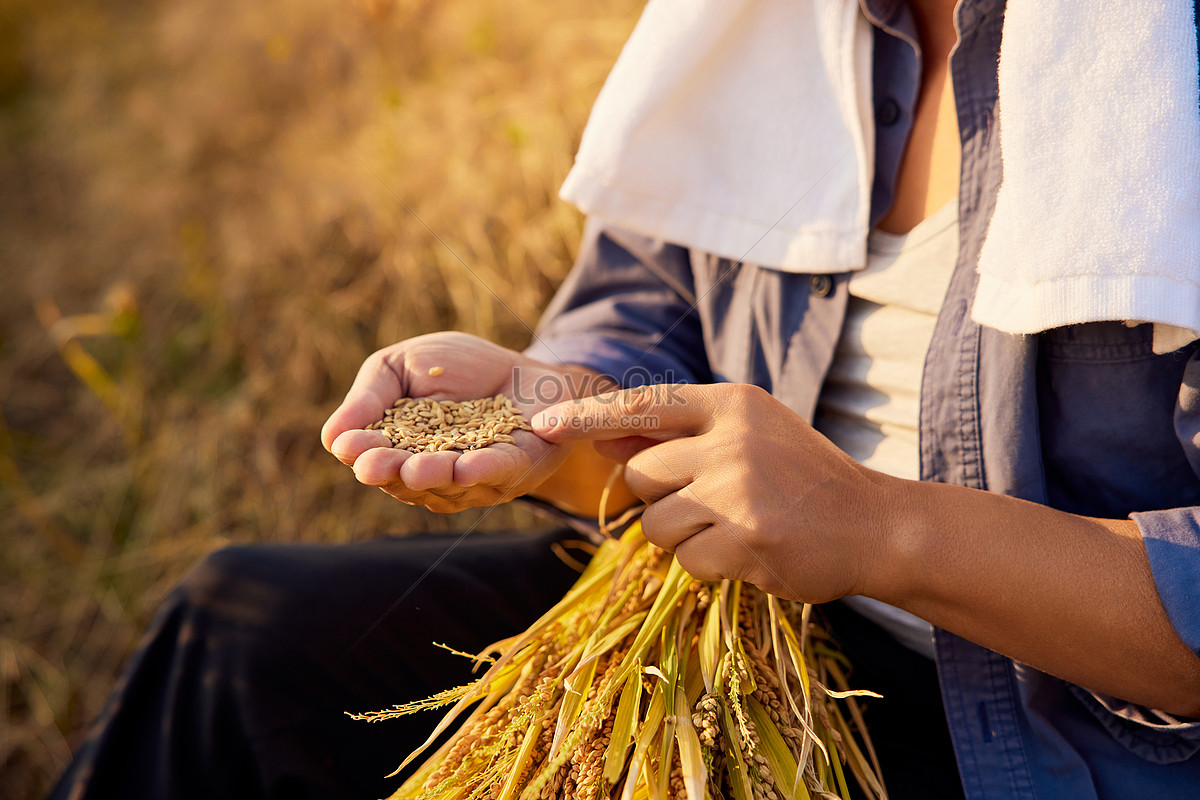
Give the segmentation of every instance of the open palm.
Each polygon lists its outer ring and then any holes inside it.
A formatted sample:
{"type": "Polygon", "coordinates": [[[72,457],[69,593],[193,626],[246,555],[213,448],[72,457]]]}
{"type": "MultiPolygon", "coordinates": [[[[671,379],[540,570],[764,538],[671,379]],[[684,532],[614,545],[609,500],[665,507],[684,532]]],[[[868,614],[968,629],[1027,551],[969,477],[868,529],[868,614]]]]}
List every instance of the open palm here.
{"type": "Polygon", "coordinates": [[[365,430],[401,397],[466,400],[504,393],[527,418],[554,402],[592,392],[591,379],[577,368],[546,364],[465,333],[443,332],[410,339],[376,352],[365,361],[342,405],[330,417],[322,431],[322,443],[343,462],[352,466],[359,481],[378,487],[406,503],[424,505],[440,513],[499,503],[533,490],[561,464],[570,448],[548,443],[529,431],[513,431],[514,443],[501,443],[470,452],[447,451],[413,454],[392,448],[381,432],[365,430]]]}

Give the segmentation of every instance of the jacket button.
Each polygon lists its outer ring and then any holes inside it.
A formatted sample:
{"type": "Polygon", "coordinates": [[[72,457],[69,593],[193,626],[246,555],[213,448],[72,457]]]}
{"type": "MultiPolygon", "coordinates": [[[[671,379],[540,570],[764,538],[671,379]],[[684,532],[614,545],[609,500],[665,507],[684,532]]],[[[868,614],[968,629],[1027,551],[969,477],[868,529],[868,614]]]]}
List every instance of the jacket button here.
{"type": "Polygon", "coordinates": [[[833,280],[829,275],[823,274],[815,274],[810,277],[810,291],[813,296],[822,298],[826,297],[831,293],[833,286],[833,280]]]}
{"type": "Polygon", "coordinates": [[[878,125],[885,127],[889,127],[896,123],[900,117],[900,109],[895,100],[888,98],[877,105],[875,115],[875,120],[878,125]]]}

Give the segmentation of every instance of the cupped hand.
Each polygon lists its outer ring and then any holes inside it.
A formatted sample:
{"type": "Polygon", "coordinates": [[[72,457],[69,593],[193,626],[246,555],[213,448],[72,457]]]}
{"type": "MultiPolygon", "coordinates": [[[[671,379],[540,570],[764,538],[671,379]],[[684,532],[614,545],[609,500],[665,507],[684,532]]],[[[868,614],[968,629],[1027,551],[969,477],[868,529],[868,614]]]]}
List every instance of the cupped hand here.
{"type": "Polygon", "coordinates": [[[822,602],[849,594],[869,593],[868,582],[882,554],[893,479],[864,468],[810,427],[803,419],[760,388],[732,383],[700,386],[655,386],[609,393],[555,405],[532,419],[534,431],[552,443],[593,439],[599,452],[626,463],[624,478],[631,491],[649,505],[642,518],[643,531],[649,540],[673,553],[690,574],[701,580],[734,579],[750,582],[775,595],[810,602],[822,602]]]}
{"type": "Polygon", "coordinates": [[[322,442],[339,460],[352,467],[359,482],[380,488],[401,501],[443,513],[496,504],[532,491],[562,463],[571,445],[554,445],[527,431],[513,431],[514,443],[499,443],[474,451],[448,451],[414,454],[392,447],[382,432],[364,430],[402,397],[461,401],[503,394],[528,418],[551,403],[595,391],[597,377],[581,368],[549,365],[474,336],[457,332],[441,332],[409,339],[376,352],[365,361],[343,403],[331,415],[322,429],[322,442]]]}

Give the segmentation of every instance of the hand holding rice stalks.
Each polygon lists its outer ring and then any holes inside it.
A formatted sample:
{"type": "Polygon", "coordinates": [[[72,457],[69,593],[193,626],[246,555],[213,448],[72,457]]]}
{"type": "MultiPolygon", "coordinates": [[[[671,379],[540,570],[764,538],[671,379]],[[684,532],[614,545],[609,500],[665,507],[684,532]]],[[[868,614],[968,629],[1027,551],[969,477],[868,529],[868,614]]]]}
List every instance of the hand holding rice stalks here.
{"type": "Polygon", "coordinates": [[[522,635],[498,643],[476,659],[491,666],[479,680],[423,701],[354,717],[376,722],[436,706],[453,705],[424,746],[408,756],[397,772],[420,756],[452,723],[466,715],[456,732],[392,797],[437,800],[588,798],[635,800],[726,798],[761,800],[849,797],[848,771],[868,798],[886,798],[854,695],[870,693],[848,691],[845,675],[846,662],[809,618],[811,607],[784,601],[737,582],[703,583],[692,580],[670,555],[646,542],[637,523],[619,540],[606,541],[569,594],[522,635]]]}

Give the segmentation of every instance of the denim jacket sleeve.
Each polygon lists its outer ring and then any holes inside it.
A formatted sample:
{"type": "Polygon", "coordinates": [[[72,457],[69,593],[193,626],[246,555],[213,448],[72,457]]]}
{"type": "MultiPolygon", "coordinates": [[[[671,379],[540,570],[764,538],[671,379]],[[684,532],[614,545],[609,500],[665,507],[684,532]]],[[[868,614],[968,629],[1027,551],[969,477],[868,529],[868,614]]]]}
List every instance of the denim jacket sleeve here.
{"type": "MultiPolygon", "coordinates": [[[[1159,596],[1170,622],[1182,641],[1200,658],[1200,505],[1152,511],[1139,512],[1129,515],[1139,524],[1159,596]]],[[[1200,752],[1200,720],[1186,718],[1132,704],[1122,700],[1072,686],[1072,692],[1113,738],[1135,755],[1154,763],[1171,764],[1191,758],[1200,752]]],[[[1192,438],[1190,444],[1193,453],[1200,440],[1192,438]]]]}
{"type": "MultiPolygon", "coordinates": [[[[1041,479],[1041,497],[1026,497],[1072,513],[1104,518],[1131,517],[1139,524],[1160,599],[1179,637],[1200,655],[1200,470],[1200,347],[1195,343],[1170,354],[1153,353],[1151,325],[1130,326],[1120,323],[1093,323],[1049,331],[1037,337],[1035,374],[1038,436],[1036,471],[1041,479]]],[[[1133,754],[1152,763],[1174,763],[1200,753],[1200,721],[1185,719],[1072,686],[1068,691],[1118,744],[1133,754]]]]}
{"type": "Polygon", "coordinates": [[[848,295],[846,275],[813,275],[783,272],[666,243],[611,226],[594,219],[589,221],[576,265],[547,310],[528,354],[545,361],[578,364],[597,370],[626,387],[653,382],[750,382],[767,390],[806,419],[811,419],[825,374],[833,358],[848,295]]]}
{"type": "MultiPolygon", "coordinates": [[[[1170,622],[1182,641],[1200,658],[1200,505],[1135,512],[1129,516],[1139,525],[1159,596],[1170,622]]],[[[1189,720],[1138,707],[1107,697],[1092,695],[1091,702],[1084,702],[1095,714],[1106,712],[1117,718],[1105,726],[1111,733],[1134,750],[1158,760],[1170,762],[1200,753],[1200,720],[1189,720]]],[[[1200,481],[1200,350],[1194,350],[1185,366],[1173,417],[1175,432],[1194,479],[1200,481]]]]}
{"type": "Polygon", "coordinates": [[[688,249],[609,227],[594,218],[587,223],[577,262],[544,314],[528,355],[552,363],[576,364],[596,370],[625,387],[654,383],[694,383],[711,381],[688,249]]]}
{"type": "MultiPolygon", "coordinates": [[[[1179,636],[1192,651],[1200,655],[1200,506],[1158,511],[1148,511],[1131,515],[1141,528],[1159,593],[1170,620],[1179,636]]],[[[1196,351],[1190,357],[1184,369],[1177,403],[1174,412],[1174,429],[1193,473],[1200,481],[1200,351],[1196,351]]]]}

